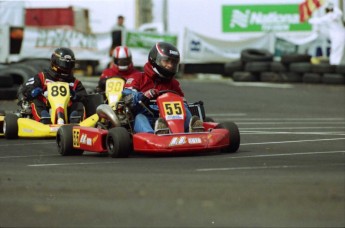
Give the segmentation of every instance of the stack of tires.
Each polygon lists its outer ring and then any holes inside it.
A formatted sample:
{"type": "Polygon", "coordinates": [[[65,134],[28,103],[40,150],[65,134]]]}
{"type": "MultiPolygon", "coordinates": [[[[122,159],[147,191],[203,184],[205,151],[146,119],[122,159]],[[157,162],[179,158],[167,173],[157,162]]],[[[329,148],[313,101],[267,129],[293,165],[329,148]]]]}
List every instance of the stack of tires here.
{"type": "Polygon", "coordinates": [[[266,50],[254,49],[246,49],[241,52],[241,59],[237,61],[231,62],[224,65],[224,71],[226,76],[232,77],[234,81],[245,81],[278,82],[299,83],[297,82],[312,83],[337,84],[345,84],[345,65],[331,65],[327,63],[315,64],[311,64],[311,55],[301,54],[287,54],[282,56],[280,61],[274,61],[271,53],[266,50]]]}
{"type": "Polygon", "coordinates": [[[40,71],[50,66],[50,61],[43,59],[34,59],[30,60],[26,60],[21,62],[4,65],[0,65],[0,99],[5,100],[12,100],[17,98],[17,93],[19,86],[26,82],[30,77],[32,77],[40,71]]]}

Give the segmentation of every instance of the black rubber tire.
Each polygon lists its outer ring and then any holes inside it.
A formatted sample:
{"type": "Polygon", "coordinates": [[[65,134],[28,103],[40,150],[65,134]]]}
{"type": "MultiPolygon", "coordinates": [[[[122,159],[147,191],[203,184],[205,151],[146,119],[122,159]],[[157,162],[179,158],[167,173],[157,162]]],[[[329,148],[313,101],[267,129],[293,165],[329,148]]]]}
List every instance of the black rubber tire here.
{"type": "Polygon", "coordinates": [[[306,83],[315,83],[313,84],[321,83],[322,81],[322,76],[320,74],[314,73],[306,73],[304,74],[303,75],[303,82],[306,83]]]}
{"type": "Polygon", "coordinates": [[[244,63],[242,61],[238,60],[238,61],[229,62],[225,64],[224,65],[224,74],[225,78],[227,76],[232,76],[234,72],[239,71],[243,71],[244,67],[244,63]]]}
{"type": "Polygon", "coordinates": [[[213,118],[209,117],[205,117],[203,121],[206,122],[215,122],[213,118]]]}
{"type": "Polygon", "coordinates": [[[0,100],[15,100],[17,97],[17,93],[19,86],[17,85],[13,85],[12,87],[6,88],[0,88],[0,100]]]}
{"type": "Polygon", "coordinates": [[[288,66],[280,62],[279,62],[273,61],[275,62],[271,62],[270,65],[270,71],[273,72],[287,72],[289,71],[288,66]]]}
{"type": "Polygon", "coordinates": [[[8,88],[13,86],[14,82],[12,76],[9,74],[2,74],[0,71],[0,88],[8,88]]]}
{"type": "Polygon", "coordinates": [[[82,155],[84,151],[83,150],[75,149],[73,146],[73,138],[75,137],[73,134],[73,125],[64,125],[60,127],[57,133],[56,140],[58,152],[63,156],[80,155],[82,155]]]}
{"type": "Polygon", "coordinates": [[[270,62],[256,62],[252,61],[254,62],[249,62],[245,64],[245,71],[255,73],[265,72],[269,71],[270,67],[270,62]]]}
{"type": "Polygon", "coordinates": [[[30,77],[35,76],[30,74],[26,71],[26,70],[18,68],[15,68],[9,67],[3,70],[2,70],[1,74],[4,74],[11,75],[13,79],[14,83],[20,85],[26,82],[30,77]]]}
{"type": "Polygon", "coordinates": [[[307,62],[300,62],[298,63],[291,63],[289,66],[289,70],[290,72],[303,73],[307,73],[311,72],[311,68],[312,64],[307,62]]]}
{"type": "Polygon", "coordinates": [[[303,75],[301,73],[291,72],[287,72],[285,73],[280,73],[281,76],[284,82],[292,83],[296,83],[304,81],[303,80],[303,75]]]}
{"type": "Polygon", "coordinates": [[[4,131],[4,137],[7,139],[17,139],[18,137],[18,116],[12,113],[7,113],[4,119],[3,127],[4,131]]]}
{"type": "Polygon", "coordinates": [[[325,84],[342,85],[345,84],[345,75],[343,74],[328,73],[324,73],[326,74],[323,74],[322,81],[325,84]]]}
{"type": "Polygon", "coordinates": [[[131,152],[132,148],[130,135],[126,129],[122,127],[117,127],[110,129],[106,138],[106,144],[108,152],[109,155],[114,158],[124,158],[129,156],[131,152]]]}
{"type": "Polygon", "coordinates": [[[51,64],[49,59],[28,59],[21,63],[25,64],[24,63],[33,67],[34,68],[36,73],[43,71],[45,69],[49,68],[51,64]]]}
{"type": "Polygon", "coordinates": [[[283,64],[287,64],[299,62],[309,62],[309,64],[311,60],[311,56],[306,54],[285,54],[281,56],[281,61],[283,64]]]}
{"type": "Polygon", "coordinates": [[[341,65],[337,65],[335,71],[335,73],[340,74],[345,74],[345,64],[339,64],[341,65]]]}
{"type": "Polygon", "coordinates": [[[84,103],[85,109],[86,117],[88,117],[96,113],[96,110],[99,105],[104,104],[104,96],[101,94],[88,94],[86,98],[85,105],[84,103]]]}
{"type": "Polygon", "coordinates": [[[267,50],[263,49],[257,49],[249,48],[241,51],[241,60],[244,62],[269,62],[273,61],[273,54],[271,53],[267,50]]]}
{"type": "Polygon", "coordinates": [[[325,64],[313,64],[311,68],[311,72],[316,73],[334,73],[336,68],[336,66],[335,65],[325,64]]]}
{"type": "Polygon", "coordinates": [[[260,77],[255,74],[248,72],[234,72],[234,73],[232,77],[234,81],[241,82],[253,82],[258,81],[259,78],[260,77]]]}
{"type": "Polygon", "coordinates": [[[228,147],[221,150],[221,152],[228,153],[234,153],[238,151],[240,144],[240,133],[237,125],[233,122],[225,122],[221,123],[216,126],[216,129],[228,129],[230,133],[229,137],[230,143],[228,147]]]}
{"type": "Polygon", "coordinates": [[[282,76],[281,75],[281,74],[274,72],[262,72],[260,75],[260,81],[263,82],[274,82],[279,83],[284,82],[284,80],[282,76]]]}

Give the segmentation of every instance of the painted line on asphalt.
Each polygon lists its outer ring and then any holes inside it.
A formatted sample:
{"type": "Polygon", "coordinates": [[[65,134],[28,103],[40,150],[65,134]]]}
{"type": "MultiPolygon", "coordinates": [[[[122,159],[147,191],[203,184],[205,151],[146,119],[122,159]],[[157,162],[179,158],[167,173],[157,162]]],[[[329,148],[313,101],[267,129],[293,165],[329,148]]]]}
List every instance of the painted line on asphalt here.
{"type": "Polygon", "coordinates": [[[0,147],[16,146],[23,146],[34,145],[49,144],[56,144],[56,142],[54,141],[52,142],[45,142],[29,143],[22,143],[6,144],[1,144],[0,147]]]}
{"type": "Polygon", "coordinates": [[[267,142],[251,143],[244,143],[242,144],[241,142],[240,146],[253,145],[261,145],[272,144],[276,144],[293,143],[309,142],[324,141],[330,141],[341,140],[345,140],[345,138],[333,138],[331,139],[320,139],[304,140],[299,140],[287,141],[283,141],[267,142]]]}
{"type": "Polygon", "coordinates": [[[197,169],[194,171],[201,172],[222,171],[227,171],[246,170],[250,170],[269,169],[280,169],[297,168],[301,168],[320,167],[325,167],[344,166],[345,164],[345,163],[337,163],[339,164],[335,164],[319,165],[320,164],[312,165],[287,165],[269,166],[262,166],[244,167],[234,167],[216,168],[209,168],[197,169]]]}
{"type": "Polygon", "coordinates": [[[17,156],[4,156],[0,157],[0,159],[10,159],[19,158],[23,158],[38,157],[51,157],[55,156],[54,157],[58,155],[19,155],[17,156]]]}
{"type": "MultiPolygon", "coordinates": [[[[315,117],[297,118],[288,118],[290,117],[284,118],[277,118],[274,117],[270,118],[242,118],[237,120],[246,120],[261,121],[274,120],[278,120],[282,121],[286,120],[293,121],[291,120],[306,121],[310,121],[308,120],[317,121],[345,121],[345,118],[339,117],[315,117]]],[[[207,116],[225,117],[234,115],[238,114],[247,115],[246,113],[207,113],[207,116]]]]}
{"type": "Polygon", "coordinates": [[[120,163],[118,162],[82,162],[80,163],[54,163],[40,164],[36,164],[26,165],[29,167],[43,167],[60,166],[67,166],[84,165],[90,165],[105,164],[109,164],[120,163]]]}
{"type": "Polygon", "coordinates": [[[332,154],[341,153],[345,153],[345,149],[344,151],[331,151],[313,152],[307,152],[291,153],[286,154],[288,153],[281,154],[283,153],[277,154],[269,154],[255,155],[241,156],[231,157],[227,157],[227,159],[234,159],[251,158],[269,157],[274,157],[289,156],[293,156],[308,155],[325,154],[332,154]]]}
{"type": "Polygon", "coordinates": [[[263,135],[278,134],[282,134],[299,135],[336,135],[340,136],[345,135],[345,132],[283,132],[265,131],[240,131],[240,134],[243,135],[243,134],[248,135],[263,135]]]}

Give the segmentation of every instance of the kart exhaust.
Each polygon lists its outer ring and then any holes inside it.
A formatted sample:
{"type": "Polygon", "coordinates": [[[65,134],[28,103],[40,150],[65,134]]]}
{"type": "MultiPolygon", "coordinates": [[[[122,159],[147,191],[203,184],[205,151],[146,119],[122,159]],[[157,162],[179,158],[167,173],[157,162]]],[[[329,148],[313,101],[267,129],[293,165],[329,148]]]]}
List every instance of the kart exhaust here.
{"type": "Polygon", "coordinates": [[[106,104],[102,104],[97,107],[96,112],[100,118],[103,118],[110,121],[114,126],[115,127],[120,126],[121,124],[117,116],[110,106],[106,104]]]}

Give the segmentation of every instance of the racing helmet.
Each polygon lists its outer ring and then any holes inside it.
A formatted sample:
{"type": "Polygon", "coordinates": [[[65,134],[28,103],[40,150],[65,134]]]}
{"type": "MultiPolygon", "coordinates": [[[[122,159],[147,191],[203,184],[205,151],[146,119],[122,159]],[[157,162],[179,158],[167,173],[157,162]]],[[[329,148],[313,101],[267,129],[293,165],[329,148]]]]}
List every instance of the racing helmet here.
{"type": "Polygon", "coordinates": [[[132,64],[132,55],[128,47],[124,46],[117,46],[114,50],[113,54],[113,58],[114,64],[118,67],[119,71],[125,71],[129,69],[129,68],[132,64]]]}
{"type": "Polygon", "coordinates": [[[169,43],[165,42],[157,42],[151,49],[149,53],[148,60],[152,66],[154,71],[158,74],[158,76],[164,79],[170,80],[171,79],[175,76],[178,71],[179,64],[180,60],[180,55],[178,49],[173,45],[169,43]]]}
{"type": "Polygon", "coordinates": [[[75,57],[74,53],[71,49],[63,47],[62,47],[55,49],[51,57],[51,68],[53,71],[57,73],[63,78],[69,77],[71,74],[75,66],[75,57]]]}

